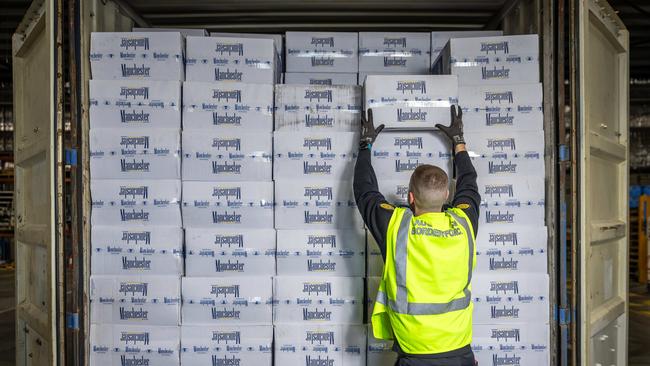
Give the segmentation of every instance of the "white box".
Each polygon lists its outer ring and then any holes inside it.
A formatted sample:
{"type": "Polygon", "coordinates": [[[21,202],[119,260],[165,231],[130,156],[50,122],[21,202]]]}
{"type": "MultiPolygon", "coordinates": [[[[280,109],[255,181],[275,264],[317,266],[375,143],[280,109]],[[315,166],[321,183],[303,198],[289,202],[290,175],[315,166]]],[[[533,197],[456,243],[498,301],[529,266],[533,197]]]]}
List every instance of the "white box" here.
{"type": "Polygon", "coordinates": [[[278,275],[283,276],[321,276],[325,275],[336,276],[365,277],[365,231],[360,230],[277,230],[277,261],[278,275]]]}
{"type": "Polygon", "coordinates": [[[472,282],[472,292],[474,307],[473,318],[474,324],[492,324],[497,323],[502,324],[536,322],[543,323],[549,323],[549,280],[547,274],[481,273],[475,273],[472,282]]]}
{"type": "Polygon", "coordinates": [[[545,173],[545,165],[543,153],[533,152],[521,154],[517,153],[497,152],[487,156],[477,156],[477,154],[470,154],[473,165],[479,177],[519,177],[524,176],[543,177],[545,173]]]}
{"type": "Polygon", "coordinates": [[[499,30],[495,30],[491,31],[437,31],[431,33],[431,64],[435,63],[437,58],[442,50],[451,38],[457,38],[485,37],[494,36],[502,36],[503,32],[499,30]]]}
{"type": "Polygon", "coordinates": [[[538,366],[548,366],[550,363],[549,349],[545,345],[541,350],[536,346],[531,346],[524,349],[517,348],[511,345],[473,345],[472,348],[475,356],[475,360],[481,365],[515,365],[538,366]]]}
{"type": "Polygon", "coordinates": [[[484,224],[495,225],[531,225],[544,226],[545,218],[545,204],[543,200],[536,202],[529,202],[511,201],[504,203],[482,204],[480,208],[480,222],[479,226],[484,224]]]}
{"type": "Polygon", "coordinates": [[[512,324],[477,324],[473,325],[473,344],[478,345],[496,345],[503,344],[514,345],[519,348],[526,347],[533,345],[548,345],[549,341],[549,325],[541,323],[522,323],[518,324],[514,323],[512,324]]]}
{"type": "Polygon", "coordinates": [[[318,182],[311,181],[283,180],[276,183],[275,188],[275,195],[277,204],[275,210],[275,228],[280,229],[305,229],[309,228],[322,229],[340,229],[363,228],[363,222],[355,202],[352,187],[352,181],[337,181],[325,180],[318,182]]]}
{"type": "Polygon", "coordinates": [[[185,37],[190,36],[207,36],[208,34],[207,30],[203,29],[193,28],[147,28],[133,27],[132,30],[134,32],[177,32],[181,33],[181,35],[185,37]]]}
{"type": "Polygon", "coordinates": [[[178,326],[121,325],[97,324],[90,324],[90,366],[117,365],[146,365],[179,366],[180,331],[178,326]]]}
{"type": "Polygon", "coordinates": [[[442,51],[433,68],[435,74],[452,74],[458,76],[458,83],[462,86],[475,85],[536,83],[540,82],[539,71],[538,35],[518,35],[513,36],[466,38],[451,39],[442,51]]]}
{"type": "Polygon", "coordinates": [[[487,132],[465,132],[464,135],[470,155],[474,156],[478,155],[483,156],[492,156],[503,153],[513,157],[524,156],[528,154],[538,154],[543,156],[545,147],[543,131],[491,131],[487,132]]]}
{"type": "Polygon", "coordinates": [[[546,250],[548,245],[547,240],[547,228],[543,226],[526,226],[490,224],[481,224],[478,231],[476,240],[477,246],[477,250],[485,251],[491,248],[500,248],[511,247],[530,248],[537,250],[542,249],[546,250]]]}
{"type": "Polygon", "coordinates": [[[320,85],[328,86],[337,85],[358,85],[357,77],[357,73],[312,73],[286,72],[284,78],[284,84],[320,85]]]}
{"type": "Polygon", "coordinates": [[[276,234],[274,229],[247,229],[243,230],[223,229],[203,229],[187,228],[185,236],[186,257],[185,261],[187,270],[186,275],[191,277],[212,276],[226,277],[239,276],[271,276],[275,275],[276,262],[275,258],[276,246],[276,234]]]}
{"type": "Polygon", "coordinates": [[[183,148],[183,181],[272,181],[272,133],[258,132],[222,132],[210,130],[187,130],[182,132],[183,148]]]}
{"type": "Polygon", "coordinates": [[[105,274],[124,275],[128,274],[165,275],[183,275],[183,232],[180,227],[162,226],[158,227],[152,226],[131,226],[127,227],[119,226],[101,226],[93,224],[91,228],[91,274],[105,274]]]}
{"type": "Polygon", "coordinates": [[[168,276],[130,275],[126,276],[104,275],[92,275],[90,281],[91,323],[137,324],[156,325],[180,325],[181,294],[180,281],[179,276],[168,276]]]}
{"type": "Polygon", "coordinates": [[[182,226],[180,207],[181,185],[181,180],[106,180],[92,179],[91,183],[92,209],[91,221],[92,225],[131,225],[182,226]]]}
{"type": "Polygon", "coordinates": [[[367,366],[394,366],[397,361],[397,353],[393,351],[393,341],[385,340],[374,338],[372,327],[372,324],[368,324],[367,334],[368,332],[367,341],[367,366]]]}
{"type": "Polygon", "coordinates": [[[487,203],[491,204],[498,203],[504,203],[516,201],[528,203],[529,202],[536,203],[545,201],[545,184],[543,176],[521,176],[516,179],[512,179],[507,177],[478,177],[477,182],[482,203],[487,203]]]}
{"type": "Polygon", "coordinates": [[[451,157],[449,142],[439,131],[429,131],[425,132],[384,132],[380,134],[372,147],[372,164],[376,174],[382,180],[392,181],[396,180],[408,182],[413,171],[420,165],[429,164],[438,166],[451,176],[451,157]]]}
{"type": "Polygon", "coordinates": [[[258,277],[221,278],[182,277],[183,304],[182,309],[182,318],[183,324],[194,325],[198,324],[213,325],[271,325],[272,319],[272,292],[273,286],[270,276],[258,277]]]}
{"type": "Polygon", "coordinates": [[[363,303],[364,291],[363,278],[357,277],[298,277],[282,276],[274,278],[274,292],[275,298],[273,316],[274,324],[296,323],[315,324],[363,324],[363,303]]]}
{"type": "Polygon", "coordinates": [[[383,277],[378,277],[372,276],[374,277],[366,277],[366,299],[367,319],[369,324],[371,323],[371,319],[374,307],[374,304],[376,300],[378,291],[382,278],[383,277]]]}
{"type": "Polygon", "coordinates": [[[145,127],[181,129],[181,85],[179,81],[127,80],[89,80],[89,101],[90,129],[100,128],[145,127]]]}
{"type": "Polygon", "coordinates": [[[378,182],[379,192],[382,193],[387,201],[394,205],[403,206],[407,206],[408,204],[409,181],[409,177],[405,177],[400,180],[388,180],[380,179],[378,182]]]}
{"type": "Polygon", "coordinates": [[[321,72],[344,73],[358,73],[358,33],[346,32],[286,32],[286,72],[321,72]]]}
{"type": "Polygon", "coordinates": [[[522,246],[522,247],[489,248],[484,250],[476,250],[477,259],[475,269],[475,273],[540,273],[546,274],[548,270],[547,266],[548,260],[546,249],[536,249],[522,246]]]}
{"type": "Polygon", "coordinates": [[[531,84],[495,85],[461,86],[458,91],[458,104],[463,108],[463,120],[465,132],[472,133],[478,131],[501,131],[505,133],[513,131],[541,131],[543,127],[543,96],[541,82],[531,84]]]}
{"type": "Polygon", "coordinates": [[[185,365],[228,365],[251,366],[272,366],[273,326],[192,326],[182,325],[181,330],[181,363],[185,365]]]}
{"type": "Polygon", "coordinates": [[[458,81],[454,75],[370,75],[366,77],[364,86],[365,98],[364,110],[372,109],[374,120],[382,123],[389,127],[424,127],[431,128],[437,123],[449,125],[450,121],[450,105],[456,104],[458,95],[458,81]]]}
{"type": "Polygon", "coordinates": [[[178,129],[149,129],[145,128],[115,129],[90,129],[90,163],[91,179],[180,179],[180,134],[178,129]]]}
{"type": "Polygon", "coordinates": [[[366,325],[340,325],[336,326],[328,325],[283,325],[275,325],[275,365],[293,365],[362,366],[366,366],[366,325]]]}
{"type": "Polygon", "coordinates": [[[357,132],[360,128],[361,96],[361,88],[355,85],[349,86],[335,85],[331,86],[317,85],[276,85],[276,99],[275,130],[295,130],[328,129],[339,131],[357,132]]]}
{"type": "Polygon", "coordinates": [[[273,166],[274,172],[273,176],[275,180],[314,180],[318,181],[329,180],[352,180],[358,148],[359,134],[352,132],[328,132],[276,131],[274,135],[274,162],[273,166]]]}
{"type": "Polygon", "coordinates": [[[184,131],[198,129],[219,129],[225,132],[229,129],[240,128],[244,131],[260,131],[271,132],[273,128],[273,85],[257,84],[250,84],[235,82],[215,82],[211,83],[199,82],[184,82],[183,87],[183,127],[184,131]]]}
{"type": "Polygon", "coordinates": [[[273,228],[273,182],[195,182],[183,181],[183,196],[182,213],[185,227],[240,228],[273,228]]]}
{"type": "Polygon", "coordinates": [[[395,70],[399,73],[428,74],[430,67],[430,33],[408,32],[359,32],[359,71],[391,71],[395,70]]]}
{"type": "Polygon", "coordinates": [[[400,73],[396,71],[394,72],[376,72],[360,71],[358,75],[358,85],[363,86],[368,75],[395,75],[404,74],[404,75],[413,74],[406,72],[400,73]]]}
{"type": "Polygon", "coordinates": [[[100,80],[123,79],[170,80],[182,81],[184,77],[183,50],[183,40],[180,32],[91,32],[91,40],[90,61],[92,73],[92,79],[100,80]]]}
{"type": "Polygon", "coordinates": [[[245,38],[254,38],[271,39],[273,40],[279,62],[277,66],[278,71],[284,70],[284,43],[283,34],[275,34],[253,33],[237,33],[215,32],[211,32],[210,36],[214,37],[245,38]]]}
{"type": "Polygon", "coordinates": [[[186,37],[186,50],[187,56],[186,65],[186,81],[211,81],[238,82],[262,84],[274,84],[279,78],[280,74],[277,69],[278,59],[273,39],[221,37],[186,37]]]}
{"type": "Polygon", "coordinates": [[[382,255],[381,251],[375,239],[371,233],[368,230],[366,234],[367,245],[366,252],[367,252],[366,263],[366,277],[380,277],[383,275],[384,263],[384,259],[382,255]]]}

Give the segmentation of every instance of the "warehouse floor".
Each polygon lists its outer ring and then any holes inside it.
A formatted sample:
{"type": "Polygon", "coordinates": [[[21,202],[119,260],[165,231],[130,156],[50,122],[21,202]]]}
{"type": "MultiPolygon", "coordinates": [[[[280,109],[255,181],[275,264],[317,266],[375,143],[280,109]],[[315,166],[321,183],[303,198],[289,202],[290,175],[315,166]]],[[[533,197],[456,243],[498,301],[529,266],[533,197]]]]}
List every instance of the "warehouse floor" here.
{"type": "Polygon", "coordinates": [[[15,365],[15,278],[15,270],[12,268],[0,268],[0,366],[11,366],[15,365]]]}
{"type": "Polygon", "coordinates": [[[629,297],[630,304],[629,305],[630,314],[629,321],[629,353],[628,366],[645,366],[650,365],[650,347],[648,347],[648,341],[650,338],[650,294],[645,286],[631,285],[629,297]]]}

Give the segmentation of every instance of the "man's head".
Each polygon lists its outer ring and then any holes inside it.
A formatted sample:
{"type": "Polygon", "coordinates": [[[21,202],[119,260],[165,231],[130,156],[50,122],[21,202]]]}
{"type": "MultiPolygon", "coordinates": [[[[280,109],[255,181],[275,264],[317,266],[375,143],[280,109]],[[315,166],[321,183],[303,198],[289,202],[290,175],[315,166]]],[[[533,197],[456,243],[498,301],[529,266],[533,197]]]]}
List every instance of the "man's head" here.
{"type": "Polygon", "coordinates": [[[416,168],[410,179],[408,201],[411,208],[415,211],[416,215],[427,212],[439,212],[443,204],[447,201],[449,193],[448,186],[449,183],[447,174],[439,167],[425,164],[416,168]]]}

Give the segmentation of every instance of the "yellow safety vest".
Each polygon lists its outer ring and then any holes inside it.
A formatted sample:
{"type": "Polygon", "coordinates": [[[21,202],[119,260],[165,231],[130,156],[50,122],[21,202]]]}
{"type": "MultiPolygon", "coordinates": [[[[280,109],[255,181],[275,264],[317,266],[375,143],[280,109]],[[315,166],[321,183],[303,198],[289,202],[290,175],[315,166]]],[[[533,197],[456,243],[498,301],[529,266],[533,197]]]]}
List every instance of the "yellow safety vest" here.
{"type": "Polygon", "coordinates": [[[371,320],[375,338],[389,340],[395,338],[403,351],[410,354],[433,354],[451,351],[467,346],[472,341],[472,320],[471,283],[472,271],[476,260],[473,228],[462,209],[452,208],[440,213],[428,213],[415,217],[409,209],[395,208],[388,227],[386,241],[386,261],[371,320]]]}

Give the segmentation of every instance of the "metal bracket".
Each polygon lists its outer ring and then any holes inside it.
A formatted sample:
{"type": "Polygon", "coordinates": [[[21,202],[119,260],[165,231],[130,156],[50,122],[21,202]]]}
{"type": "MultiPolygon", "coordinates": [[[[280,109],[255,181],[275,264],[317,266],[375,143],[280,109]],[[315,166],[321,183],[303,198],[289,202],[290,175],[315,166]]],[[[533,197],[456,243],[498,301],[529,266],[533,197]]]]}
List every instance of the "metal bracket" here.
{"type": "Polygon", "coordinates": [[[66,149],[65,152],[65,164],[68,165],[73,166],[77,166],[77,149],[66,149]]]}
{"type": "Polygon", "coordinates": [[[69,329],[79,329],[79,318],[78,313],[66,313],[66,327],[69,329]]]}

